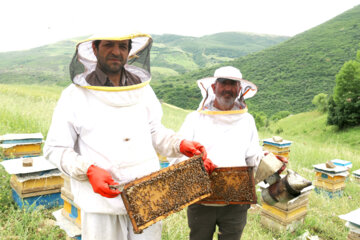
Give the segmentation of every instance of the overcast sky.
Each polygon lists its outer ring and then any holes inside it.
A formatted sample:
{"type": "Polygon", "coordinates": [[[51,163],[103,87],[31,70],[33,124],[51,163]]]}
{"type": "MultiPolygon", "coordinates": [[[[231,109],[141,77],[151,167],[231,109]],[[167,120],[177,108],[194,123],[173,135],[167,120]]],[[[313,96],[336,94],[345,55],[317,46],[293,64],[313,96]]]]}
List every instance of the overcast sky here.
{"type": "Polygon", "coordinates": [[[231,31],[278,35],[293,36],[318,25],[360,4],[360,0],[176,0],[103,0],[99,1],[87,0],[5,0],[0,3],[0,23],[1,29],[0,52],[27,49],[70,38],[92,34],[103,30],[116,27],[125,28],[152,34],[162,34],[167,33],[191,36],[201,36],[221,32],[231,31]]]}

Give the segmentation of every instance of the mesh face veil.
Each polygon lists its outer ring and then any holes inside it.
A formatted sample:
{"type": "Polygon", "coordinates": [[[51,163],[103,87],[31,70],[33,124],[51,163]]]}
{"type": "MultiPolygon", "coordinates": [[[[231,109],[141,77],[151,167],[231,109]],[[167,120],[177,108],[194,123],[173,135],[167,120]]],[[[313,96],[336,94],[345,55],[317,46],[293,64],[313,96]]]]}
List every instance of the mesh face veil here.
{"type": "Polygon", "coordinates": [[[74,83],[81,86],[88,86],[88,85],[85,79],[92,72],[96,69],[97,59],[93,51],[92,42],[96,40],[105,40],[118,41],[127,40],[131,39],[132,43],[132,47],[128,57],[127,63],[124,67],[128,70],[140,77],[142,81],[150,80],[150,52],[152,44],[152,39],[150,35],[139,33],[134,34],[126,34],[118,36],[108,35],[95,35],[88,39],[77,44],[75,53],[71,62],[70,67],[70,75],[73,82],[74,83]]]}
{"type": "Polygon", "coordinates": [[[255,84],[242,78],[242,74],[241,74],[240,70],[230,66],[225,66],[227,67],[222,67],[216,70],[213,77],[209,77],[201,79],[197,81],[198,87],[200,88],[203,98],[198,108],[198,112],[199,111],[206,114],[233,114],[246,112],[247,108],[244,100],[252,97],[257,93],[257,88],[255,84]],[[239,109],[238,110],[220,111],[214,111],[213,104],[216,96],[211,86],[218,79],[227,79],[235,81],[239,81],[241,84],[241,89],[239,94],[235,100],[235,102],[239,109]]]}

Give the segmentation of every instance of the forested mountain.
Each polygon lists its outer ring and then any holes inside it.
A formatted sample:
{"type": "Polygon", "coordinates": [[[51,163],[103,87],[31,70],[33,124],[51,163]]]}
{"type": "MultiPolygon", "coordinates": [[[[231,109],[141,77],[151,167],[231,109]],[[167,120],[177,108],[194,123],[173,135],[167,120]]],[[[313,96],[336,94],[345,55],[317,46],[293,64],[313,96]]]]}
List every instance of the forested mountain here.
{"type": "Polygon", "coordinates": [[[164,79],[159,83],[154,82],[153,86],[157,94],[163,101],[185,108],[196,109],[201,99],[200,92],[196,85],[195,81],[203,77],[212,76],[216,68],[223,65],[232,65],[241,69],[244,78],[253,82],[257,85],[259,90],[257,95],[248,101],[251,111],[264,111],[268,116],[284,109],[296,113],[306,111],[312,108],[311,100],[319,93],[331,94],[335,83],[335,76],[345,62],[351,59],[355,59],[356,52],[359,48],[360,38],[360,5],[359,5],[320,25],[295,36],[288,40],[267,49],[241,57],[233,61],[177,76],[164,79]]]}
{"type": "MultiPolygon", "coordinates": [[[[175,35],[153,35],[154,41],[151,56],[151,63],[153,79],[158,80],[166,76],[178,75],[190,71],[214,64],[234,59],[252,52],[258,51],[287,39],[287,37],[249,34],[243,33],[228,32],[200,37],[190,37],[175,35]]],[[[0,83],[21,83],[30,84],[34,83],[53,84],[64,86],[70,83],[68,67],[75,50],[76,43],[88,37],[84,36],[24,51],[6,52],[0,54],[0,83]]]]}
{"type": "Polygon", "coordinates": [[[204,67],[208,67],[218,63],[226,62],[266,48],[277,44],[288,39],[288,37],[232,32],[225,32],[211,35],[207,35],[202,37],[190,37],[167,34],[163,35],[152,35],[154,42],[151,54],[151,65],[154,77],[153,80],[158,80],[158,74],[163,74],[159,77],[166,76],[166,71],[161,71],[165,68],[172,70],[167,74],[174,75],[181,74],[204,67]]]}

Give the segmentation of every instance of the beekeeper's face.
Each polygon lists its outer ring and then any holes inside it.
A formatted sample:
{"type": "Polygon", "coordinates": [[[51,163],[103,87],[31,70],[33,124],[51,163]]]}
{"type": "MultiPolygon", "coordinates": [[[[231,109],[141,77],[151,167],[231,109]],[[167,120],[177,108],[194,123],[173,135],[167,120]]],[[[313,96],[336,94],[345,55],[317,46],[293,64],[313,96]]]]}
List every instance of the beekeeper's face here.
{"type": "Polygon", "coordinates": [[[239,94],[241,87],[240,83],[241,82],[228,79],[218,79],[213,85],[212,83],[212,88],[216,96],[215,100],[216,106],[214,106],[218,108],[221,110],[229,110],[233,107],[235,99],[236,99],[239,94]]]}
{"type": "Polygon", "coordinates": [[[97,57],[98,63],[102,71],[106,74],[117,74],[121,72],[122,67],[126,64],[129,52],[129,40],[115,41],[101,40],[97,48],[93,43],[93,50],[96,57],[97,57]]]}

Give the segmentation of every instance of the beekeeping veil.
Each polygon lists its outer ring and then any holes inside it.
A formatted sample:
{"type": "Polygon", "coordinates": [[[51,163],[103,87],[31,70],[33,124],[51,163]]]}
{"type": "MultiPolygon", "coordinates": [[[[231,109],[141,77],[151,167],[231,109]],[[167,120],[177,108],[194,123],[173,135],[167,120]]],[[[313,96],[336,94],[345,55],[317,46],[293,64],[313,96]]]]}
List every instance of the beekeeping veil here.
{"type": "Polygon", "coordinates": [[[234,114],[247,112],[247,107],[244,100],[252,97],[256,94],[257,90],[256,85],[249,81],[242,79],[242,75],[239,69],[230,66],[226,66],[217,69],[214,74],[214,77],[209,77],[201,79],[197,81],[198,86],[201,90],[203,98],[199,106],[198,111],[205,114],[234,114]],[[235,101],[236,109],[227,111],[214,110],[213,104],[216,96],[211,86],[218,79],[228,79],[241,82],[241,90],[238,96],[235,101]]]}
{"type": "MultiPolygon", "coordinates": [[[[127,63],[124,67],[126,70],[138,76],[143,84],[147,83],[151,80],[150,67],[150,51],[152,43],[152,39],[150,35],[140,33],[130,34],[125,33],[117,35],[109,34],[103,34],[95,35],[77,44],[75,54],[70,65],[70,75],[73,82],[74,83],[80,86],[92,89],[104,89],[110,87],[100,87],[90,86],[86,81],[87,76],[96,69],[97,59],[93,51],[92,42],[96,40],[104,40],[119,41],[131,39],[132,43],[132,47],[128,57],[127,63]]],[[[119,88],[127,88],[125,87],[112,87],[111,91],[115,91],[119,88]]]]}

